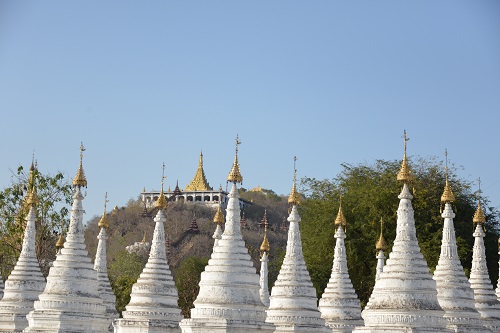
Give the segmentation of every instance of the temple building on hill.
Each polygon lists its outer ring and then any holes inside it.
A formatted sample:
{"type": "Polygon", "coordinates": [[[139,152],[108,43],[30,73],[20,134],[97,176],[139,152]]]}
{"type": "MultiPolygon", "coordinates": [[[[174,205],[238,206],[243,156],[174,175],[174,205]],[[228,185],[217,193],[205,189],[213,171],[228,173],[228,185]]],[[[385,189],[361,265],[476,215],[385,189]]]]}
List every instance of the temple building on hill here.
{"type": "MultiPolygon", "coordinates": [[[[198,167],[194,176],[190,183],[186,185],[184,190],[179,189],[178,181],[175,188],[172,192],[169,188],[164,194],[168,201],[197,203],[205,205],[212,208],[217,208],[220,200],[223,208],[227,207],[228,197],[228,192],[222,190],[222,187],[216,190],[211,187],[208,182],[203,167],[203,153],[200,152],[199,162],[198,167]]],[[[160,195],[160,191],[158,190],[147,191],[144,189],[141,193],[141,197],[147,208],[152,208],[160,195]]],[[[249,202],[240,198],[239,199],[240,210],[246,205],[252,204],[249,202]]]]}

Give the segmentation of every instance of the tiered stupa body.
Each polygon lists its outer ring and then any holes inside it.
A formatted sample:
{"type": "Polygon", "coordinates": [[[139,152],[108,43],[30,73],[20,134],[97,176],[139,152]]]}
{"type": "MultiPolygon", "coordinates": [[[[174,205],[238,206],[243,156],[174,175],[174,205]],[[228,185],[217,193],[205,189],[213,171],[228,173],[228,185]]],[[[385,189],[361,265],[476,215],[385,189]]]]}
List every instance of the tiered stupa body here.
{"type": "Polygon", "coordinates": [[[346,226],[346,220],[340,207],[335,223],[337,230],[335,234],[336,242],[331,276],[322,296],[319,302],[319,309],[322,317],[332,332],[341,333],[350,333],[357,326],[363,325],[363,321],[361,317],[361,306],[352,284],[348,271],[345,244],[346,235],[344,229],[346,226]]]}
{"type": "Polygon", "coordinates": [[[266,322],[271,323],[275,326],[275,332],[289,332],[300,333],[327,332],[325,321],[321,318],[321,314],[317,306],[317,301],[316,291],[311,281],[305,262],[302,251],[302,246],[299,227],[300,217],[297,210],[297,206],[299,201],[294,179],[294,184],[288,201],[292,207],[288,218],[289,224],[288,238],[285,257],[282,264],[279,274],[271,291],[270,304],[268,309],[266,322]]]}
{"type": "Polygon", "coordinates": [[[354,332],[372,333],[387,332],[399,333],[406,332],[418,333],[423,332],[452,332],[446,328],[447,323],[443,316],[444,312],[440,306],[437,297],[436,283],[433,279],[427,264],[420,251],[416,234],[413,208],[411,202],[412,197],[406,183],[413,179],[406,157],[406,132],[405,135],[405,152],[401,170],[398,175],[398,179],[404,182],[403,188],[399,196],[400,201],[397,213],[398,217],[397,222],[396,237],[390,254],[382,273],[376,282],[371,296],[362,314],[365,323],[363,327],[357,327],[354,332]]]}
{"type": "Polygon", "coordinates": [[[474,234],[475,240],[473,250],[472,266],[469,281],[474,293],[475,306],[481,315],[482,321],[484,325],[490,328],[495,332],[500,332],[500,303],[497,298],[489,277],[486,260],[484,241],[485,233],[483,229],[485,221],[485,217],[479,201],[478,206],[474,216],[473,221],[476,225],[474,234]]]}
{"type": "Polygon", "coordinates": [[[466,277],[458,255],[454,225],[453,219],[455,215],[452,209],[451,204],[455,199],[448,181],[448,175],[446,175],[446,183],[444,192],[440,201],[446,205],[441,215],[444,219],[443,233],[441,251],[437,267],[434,272],[434,279],[437,283],[438,299],[439,303],[445,312],[444,316],[448,322],[448,327],[456,332],[490,332],[486,327],[481,324],[479,312],[476,310],[474,302],[474,294],[466,277]]]}
{"type": "Polygon", "coordinates": [[[33,308],[34,302],[43,291],[46,283],[42,273],[36,255],[35,244],[35,239],[36,205],[38,201],[36,194],[36,188],[34,184],[35,178],[35,171],[33,165],[30,174],[30,189],[24,204],[29,208],[21,251],[19,258],[13,270],[5,283],[4,295],[0,302],[0,332],[21,332],[29,325],[26,316],[33,308]]]}
{"type": "Polygon", "coordinates": [[[233,167],[228,177],[228,181],[233,183],[229,196],[226,219],[225,229],[220,239],[216,240],[211,257],[201,276],[199,293],[194,303],[194,307],[191,311],[191,318],[182,320],[180,324],[183,333],[231,333],[270,332],[272,328],[265,323],[265,308],[260,299],[259,289],[260,291],[259,277],[241,235],[240,224],[240,211],[237,186],[237,182],[241,183],[242,179],[236,155],[233,167]]]}
{"type": "Polygon", "coordinates": [[[118,317],[118,314],[116,310],[116,297],[111,287],[107,270],[107,259],[106,242],[108,238],[106,229],[110,226],[106,216],[106,205],[103,214],[98,224],[100,231],[97,237],[98,239],[98,245],[94,264],[94,268],[97,272],[97,276],[100,286],[100,294],[106,307],[106,314],[109,324],[109,330],[112,331],[112,320],[118,317]]]}
{"type": "Polygon", "coordinates": [[[87,185],[82,166],[81,160],[80,167],[73,183],[75,190],[73,197],[73,204],[70,217],[70,223],[65,244],[58,254],[49,272],[45,289],[34,304],[34,310],[27,315],[29,326],[24,332],[77,332],[97,332],[101,333],[107,331],[109,324],[105,316],[106,308],[100,296],[97,274],[88,255],[84,241],[84,229],[82,221],[84,211],[82,205],[83,196],[80,189],[87,185]]]}
{"type": "Polygon", "coordinates": [[[179,323],[183,317],[178,306],[178,293],[169,268],[166,254],[164,224],[166,220],[164,210],[166,210],[167,204],[162,188],[160,196],[156,204],[158,211],[154,219],[155,226],[151,248],[148,261],[139,278],[132,288],[131,299],[124,312],[122,314],[123,318],[115,321],[114,324],[116,333],[136,333],[143,332],[158,333],[162,332],[175,333],[180,332],[179,323]]]}
{"type": "Polygon", "coordinates": [[[2,276],[0,274],[0,301],[3,298],[4,284],[2,276]]]}

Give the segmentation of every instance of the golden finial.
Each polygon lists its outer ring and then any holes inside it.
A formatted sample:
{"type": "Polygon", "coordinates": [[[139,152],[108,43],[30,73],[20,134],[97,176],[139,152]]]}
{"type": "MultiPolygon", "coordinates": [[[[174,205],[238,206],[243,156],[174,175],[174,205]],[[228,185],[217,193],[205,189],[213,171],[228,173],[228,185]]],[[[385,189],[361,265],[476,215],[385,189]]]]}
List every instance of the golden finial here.
{"type": "Polygon", "coordinates": [[[486,221],[484,213],[482,209],[480,200],[481,196],[481,190],[480,185],[481,187],[481,181],[479,177],[478,182],[479,186],[478,195],[478,205],[473,218],[473,223],[479,223],[483,224],[486,221]]]}
{"type": "Polygon", "coordinates": [[[216,213],[214,217],[213,222],[217,224],[221,224],[221,225],[225,223],[224,215],[221,208],[222,202],[222,185],[219,190],[219,204],[216,213]]]}
{"type": "Polygon", "coordinates": [[[142,244],[146,243],[146,231],[144,231],[143,236],[143,238],[141,242],[142,244]]]}
{"type": "Polygon", "coordinates": [[[411,182],[413,179],[413,175],[408,164],[407,155],[406,153],[407,149],[407,141],[409,141],[409,139],[406,134],[406,130],[404,130],[404,155],[400,170],[397,175],[397,180],[400,181],[407,182],[411,182]]]}
{"type": "Polygon", "coordinates": [[[297,157],[295,155],[294,157],[294,177],[292,189],[288,199],[288,204],[291,206],[300,204],[299,195],[296,188],[296,175],[297,171],[296,166],[297,157]]]}
{"type": "Polygon", "coordinates": [[[449,171],[448,166],[448,160],[447,156],[448,156],[447,150],[445,150],[445,158],[446,164],[445,168],[446,172],[445,175],[446,178],[444,191],[441,197],[441,203],[451,202],[449,203],[451,203],[455,201],[455,197],[452,191],[451,187],[449,183],[448,172],[449,171]]]}
{"type": "Polygon", "coordinates": [[[498,250],[500,253],[500,237],[498,240],[498,250]]]}
{"type": "Polygon", "coordinates": [[[341,226],[345,228],[347,224],[342,209],[342,196],[340,196],[340,200],[339,209],[334,225],[337,227],[341,226]]]}
{"type": "Polygon", "coordinates": [[[36,162],[34,160],[34,155],[33,157],[32,164],[31,164],[29,177],[28,180],[28,189],[27,194],[25,200],[25,204],[30,206],[34,206],[38,205],[39,201],[38,195],[37,194],[36,183],[36,179],[37,167],[35,166],[36,162]]]}
{"type": "Polygon", "coordinates": [[[236,150],[235,157],[232,168],[227,178],[227,182],[239,183],[241,184],[243,180],[240,170],[238,160],[238,147],[241,143],[241,141],[239,141],[239,138],[237,134],[236,141],[236,150]]]}
{"type": "Polygon", "coordinates": [[[383,225],[384,223],[382,217],[380,220],[380,236],[376,244],[376,250],[379,251],[386,251],[388,247],[385,239],[383,235],[383,225]]]}
{"type": "Polygon", "coordinates": [[[160,195],[155,204],[155,207],[163,210],[167,209],[167,201],[164,194],[164,179],[166,178],[164,175],[165,167],[165,163],[163,163],[162,170],[161,190],[160,195]]]}
{"type": "Polygon", "coordinates": [[[264,226],[264,236],[263,241],[260,247],[261,254],[263,254],[263,252],[265,252],[269,253],[270,251],[270,245],[269,241],[267,237],[267,233],[268,227],[266,212],[267,213],[265,210],[264,221],[265,221],[264,226]]]}
{"type": "Polygon", "coordinates": [[[82,141],[80,148],[80,164],[76,175],[74,178],[72,183],[74,187],[87,187],[87,182],[82,165],[83,156],[83,152],[86,150],[82,141]]]}
{"type": "Polygon", "coordinates": [[[56,248],[59,249],[63,248],[64,246],[64,239],[62,233],[59,236],[59,237],[56,243],[56,248]]]}
{"type": "Polygon", "coordinates": [[[105,194],[104,209],[104,211],[102,216],[99,222],[98,221],[98,226],[99,228],[103,228],[108,229],[109,225],[109,223],[106,215],[106,205],[109,200],[107,200],[107,191],[105,194]]]}

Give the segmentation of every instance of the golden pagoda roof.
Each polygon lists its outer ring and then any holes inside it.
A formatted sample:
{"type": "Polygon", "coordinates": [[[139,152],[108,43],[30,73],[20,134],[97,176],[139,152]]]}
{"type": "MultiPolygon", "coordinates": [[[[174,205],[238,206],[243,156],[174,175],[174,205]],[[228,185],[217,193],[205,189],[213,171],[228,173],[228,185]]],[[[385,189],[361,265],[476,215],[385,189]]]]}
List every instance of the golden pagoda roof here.
{"type": "Polygon", "coordinates": [[[300,198],[296,188],[296,171],[297,173],[296,166],[296,161],[297,159],[295,155],[294,157],[294,178],[292,187],[288,200],[288,204],[292,206],[295,205],[299,205],[300,202],[299,198],[300,198]]]}
{"type": "Polygon", "coordinates": [[[224,214],[223,214],[220,203],[219,205],[216,212],[214,217],[213,222],[219,224],[224,224],[225,222],[224,214]]]}
{"type": "Polygon", "coordinates": [[[406,151],[407,147],[407,142],[409,139],[406,134],[406,129],[404,132],[404,155],[400,170],[397,175],[397,179],[398,181],[409,182],[413,180],[414,178],[408,163],[406,151]]]}
{"type": "Polygon", "coordinates": [[[62,232],[59,236],[59,237],[56,243],[56,248],[63,248],[64,246],[64,239],[62,235],[62,232]]]}
{"type": "Polygon", "coordinates": [[[98,223],[98,227],[107,229],[109,227],[109,223],[107,218],[106,209],[106,203],[108,202],[107,197],[107,191],[105,195],[104,211],[102,216],[98,223]]]}
{"type": "Polygon", "coordinates": [[[209,186],[209,184],[206,178],[203,167],[203,155],[201,151],[200,153],[199,162],[197,170],[193,178],[189,184],[190,185],[186,185],[185,191],[209,191],[213,190],[213,188],[209,186]]]}
{"type": "Polygon", "coordinates": [[[478,199],[478,204],[477,208],[473,217],[473,223],[485,223],[486,221],[484,213],[479,200],[478,199]]]}
{"type": "Polygon", "coordinates": [[[74,178],[72,183],[74,187],[87,187],[87,182],[84,171],[82,165],[83,155],[83,151],[85,151],[85,149],[82,142],[80,149],[80,164],[75,177],[74,178]]]}
{"type": "Polygon", "coordinates": [[[238,161],[238,145],[241,144],[241,140],[240,142],[237,134],[236,141],[236,149],[235,158],[230,172],[227,178],[227,182],[239,183],[241,184],[243,180],[240,170],[239,164],[238,161]]]}
{"type": "Polygon", "coordinates": [[[386,251],[388,247],[388,246],[385,239],[383,235],[383,219],[381,218],[380,222],[381,224],[380,235],[378,240],[376,244],[376,250],[379,251],[386,251]]]}
{"type": "Polygon", "coordinates": [[[337,228],[339,226],[346,227],[347,224],[346,221],[345,217],[342,210],[342,196],[340,199],[339,210],[335,222],[334,220],[334,224],[337,228]]]}

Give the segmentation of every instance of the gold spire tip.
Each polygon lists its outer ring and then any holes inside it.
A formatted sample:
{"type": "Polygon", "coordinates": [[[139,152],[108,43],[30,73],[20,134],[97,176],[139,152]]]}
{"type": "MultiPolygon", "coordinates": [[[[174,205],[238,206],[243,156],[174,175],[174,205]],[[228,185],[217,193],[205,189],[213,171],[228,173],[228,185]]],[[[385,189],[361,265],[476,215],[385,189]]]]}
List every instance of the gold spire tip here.
{"type": "Polygon", "coordinates": [[[407,155],[407,141],[409,141],[409,138],[407,137],[406,130],[404,130],[404,136],[403,134],[404,142],[404,155],[400,170],[397,175],[397,180],[399,181],[405,182],[410,182],[414,179],[410,168],[408,164],[407,155]]]}
{"type": "Polygon", "coordinates": [[[101,218],[99,222],[98,223],[98,227],[107,229],[109,227],[109,223],[107,218],[106,209],[106,205],[109,201],[107,198],[107,191],[105,194],[104,206],[104,210],[101,218]]]}
{"type": "Polygon", "coordinates": [[[380,224],[381,224],[380,231],[380,235],[378,240],[376,244],[376,250],[379,251],[386,251],[388,247],[385,239],[383,235],[383,220],[381,217],[380,224]]]}
{"type": "Polygon", "coordinates": [[[242,143],[239,139],[238,134],[236,137],[236,145],[235,158],[230,172],[227,178],[227,182],[239,183],[241,184],[243,180],[240,170],[240,169],[238,161],[238,146],[242,143]]]}
{"type": "Polygon", "coordinates": [[[28,189],[27,194],[25,200],[25,204],[33,207],[38,205],[39,203],[39,199],[37,194],[36,181],[37,168],[35,167],[35,163],[33,160],[30,169],[30,173],[28,179],[28,189]]]}
{"type": "Polygon", "coordinates": [[[161,190],[160,195],[157,200],[154,207],[165,210],[167,207],[167,201],[164,194],[164,179],[167,177],[163,174],[165,174],[165,163],[163,163],[162,167],[162,171],[161,190]]]}
{"type": "Polygon", "coordinates": [[[335,221],[334,224],[336,227],[341,226],[345,228],[347,224],[346,221],[345,217],[342,210],[342,196],[340,196],[340,199],[339,210],[335,221]]]}
{"type": "Polygon", "coordinates": [[[270,244],[267,235],[267,229],[266,227],[264,234],[263,242],[262,243],[260,247],[260,251],[269,253],[270,251],[270,244]]]}
{"type": "Polygon", "coordinates": [[[448,154],[446,149],[445,152],[445,179],[446,177],[444,191],[441,197],[441,203],[451,202],[449,203],[451,203],[455,201],[455,196],[453,192],[449,183],[449,179],[448,158],[448,154]]]}
{"type": "Polygon", "coordinates": [[[72,183],[74,187],[87,187],[87,182],[83,168],[82,164],[83,158],[83,152],[86,150],[82,142],[80,146],[80,164],[76,175],[74,178],[72,183]]]}
{"type": "Polygon", "coordinates": [[[62,233],[59,236],[59,237],[56,243],[56,248],[58,248],[59,249],[64,247],[64,239],[62,233]]]}
{"type": "Polygon", "coordinates": [[[486,222],[486,220],[485,215],[481,206],[481,201],[480,203],[481,195],[481,187],[480,189],[481,181],[479,177],[478,181],[479,187],[477,194],[478,192],[478,203],[477,208],[473,217],[473,223],[480,223],[482,224],[486,222]]]}
{"type": "Polygon", "coordinates": [[[297,171],[296,164],[297,158],[298,157],[294,156],[294,178],[292,187],[288,200],[288,204],[291,206],[300,204],[299,195],[296,188],[296,177],[297,171]]]}

